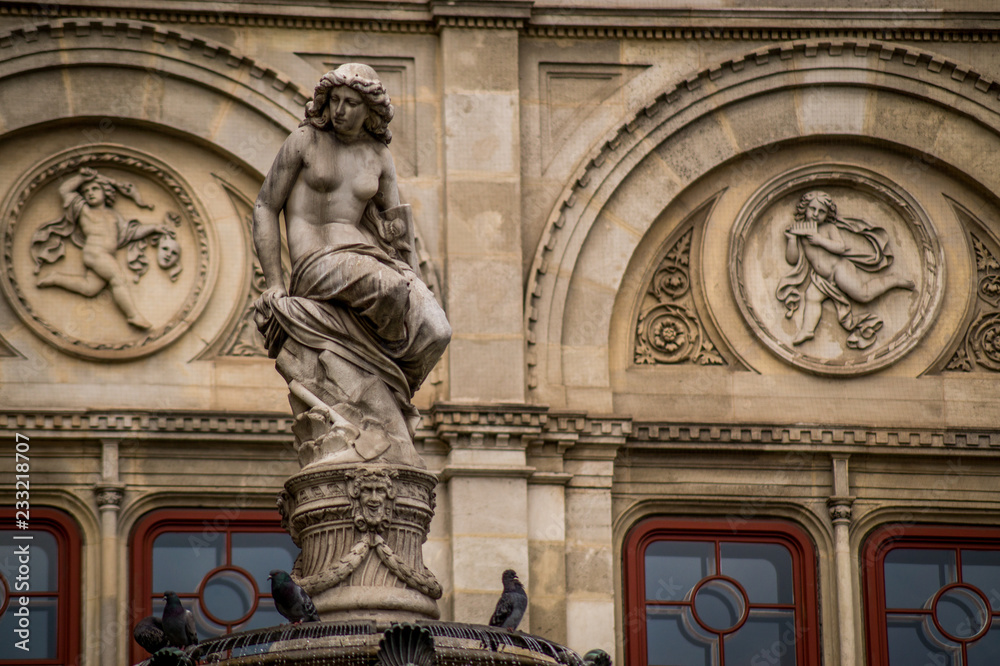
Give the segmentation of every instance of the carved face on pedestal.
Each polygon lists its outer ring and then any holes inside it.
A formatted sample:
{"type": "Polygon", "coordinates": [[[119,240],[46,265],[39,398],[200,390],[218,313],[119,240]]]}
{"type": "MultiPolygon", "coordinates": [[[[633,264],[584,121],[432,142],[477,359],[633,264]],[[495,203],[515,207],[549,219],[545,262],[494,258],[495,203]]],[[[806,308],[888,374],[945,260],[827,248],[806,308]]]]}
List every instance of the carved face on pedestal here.
{"type": "Polygon", "coordinates": [[[351,500],[353,520],[357,528],[362,531],[373,531],[380,532],[388,528],[392,521],[395,495],[395,491],[391,477],[385,474],[373,473],[359,473],[348,482],[348,494],[351,500]]]}
{"type": "Polygon", "coordinates": [[[359,500],[362,512],[366,521],[370,524],[377,524],[387,517],[388,508],[389,490],[384,482],[370,480],[362,483],[360,490],[359,500]]]}

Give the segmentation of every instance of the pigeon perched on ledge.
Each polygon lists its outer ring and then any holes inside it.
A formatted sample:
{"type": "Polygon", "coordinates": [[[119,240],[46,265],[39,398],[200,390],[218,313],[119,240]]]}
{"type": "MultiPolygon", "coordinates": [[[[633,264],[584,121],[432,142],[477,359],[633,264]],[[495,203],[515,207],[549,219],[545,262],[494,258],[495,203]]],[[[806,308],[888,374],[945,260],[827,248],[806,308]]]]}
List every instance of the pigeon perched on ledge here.
{"type": "Polygon", "coordinates": [[[167,638],[163,630],[161,619],[151,615],[144,618],[137,623],[133,631],[133,636],[136,642],[151,655],[168,646],[167,638]]]}
{"type": "Polygon", "coordinates": [[[169,646],[183,648],[198,643],[194,617],[191,612],[184,608],[177,594],[172,591],[166,591],[163,596],[166,602],[163,613],[162,622],[162,628],[169,646]]]}
{"type": "Polygon", "coordinates": [[[503,591],[497,603],[496,608],[489,622],[489,626],[504,628],[512,631],[517,628],[527,608],[528,598],[523,586],[519,580],[515,571],[509,569],[504,571],[502,575],[503,591]]]}
{"type": "Polygon", "coordinates": [[[270,571],[268,578],[271,582],[271,594],[278,612],[293,624],[299,624],[303,622],[319,622],[320,619],[309,594],[292,580],[291,576],[283,570],[277,569],[270,571]]]}

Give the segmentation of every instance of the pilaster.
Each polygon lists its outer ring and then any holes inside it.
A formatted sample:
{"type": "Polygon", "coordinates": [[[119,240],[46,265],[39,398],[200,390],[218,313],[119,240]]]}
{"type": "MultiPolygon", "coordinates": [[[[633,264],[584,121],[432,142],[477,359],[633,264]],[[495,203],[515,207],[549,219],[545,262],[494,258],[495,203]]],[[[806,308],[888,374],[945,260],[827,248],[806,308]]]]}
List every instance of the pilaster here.
{"type": "Polygon", "coordinates": [[[453,335],[449,350],[450,400],[519,401],[524,399],[522,255],[520,211],[521,187],[518,54],[520,26],[530,15],[531,2],[432,2],[432,12],[440,34],[442,81],[446,265],[446,304],[453,335]]]}
{"type": "Polygon", "coordinates": [[[855,498],[849,494],[848,465],[848,455],[838,455],[832,457],[834,492],[827,502],[834,529],[835,555],[835,572],[836,576],[840,662],[840,666],[853,666],[856,662],[855,609],[860,608],[860,601],[854,598],[852,557],[850,543],[850,527],[852,520],[852,507],[855,498]]]}

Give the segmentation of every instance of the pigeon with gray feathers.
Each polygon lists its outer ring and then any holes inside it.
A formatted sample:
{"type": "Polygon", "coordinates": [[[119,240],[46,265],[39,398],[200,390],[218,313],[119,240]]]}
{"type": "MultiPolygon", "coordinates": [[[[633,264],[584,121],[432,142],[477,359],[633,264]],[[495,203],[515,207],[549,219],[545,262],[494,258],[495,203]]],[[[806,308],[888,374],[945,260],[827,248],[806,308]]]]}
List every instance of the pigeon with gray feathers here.
{"type": "Polygon", "coordinates": [[[489,626],[504,628],[512,631],[516,629],[522,618],[527,608],[528,600],[524,587],[519,580],[515,571],[509,569],[504,571],[502,575],[503,591],[498,601],[494,612],[489,622],[489,626]]]}
{"type": "Polygon", "coordinates": [[[168,646],[167,638],[164,632],[161,619],[152,615],[144,618],[137,623],[133,631],[133,636],[136,642],[144,649],[151,654],[154,654],[160,650],[168,646]]]}
{"type": "Polygon", "coordinates": [[[169,646],[183,648],[198,643],[194,617],[191,612],[184,608],[177,594],[172,591],[166,591],[163,596],[166,602],[163,613],[162,622],[162,628],[169,646]]]}
{"type": "Polygon", "coordinates": [[[293,624],[299,624],[303,622],[319,622],[320,619],[312,600],[308,593],[292,580],[291,576],[283,570],[276,569],[271,571],[268,577],[271,583],[271,594],[278,612],[293,624]]]}

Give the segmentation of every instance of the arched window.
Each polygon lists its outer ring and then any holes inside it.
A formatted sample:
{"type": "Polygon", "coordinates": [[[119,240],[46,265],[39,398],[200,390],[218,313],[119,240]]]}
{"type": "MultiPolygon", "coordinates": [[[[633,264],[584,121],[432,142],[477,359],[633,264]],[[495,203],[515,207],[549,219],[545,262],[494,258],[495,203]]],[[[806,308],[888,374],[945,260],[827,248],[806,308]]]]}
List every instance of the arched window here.
{"type": "MultiPolygon", "coordinates": [[[[272,568],[291,571],[299,550],[281,527],[278,512],[240,509],[213,510],[162,510],[151,513],[138,522],[131,537],[131,606],[129,631],[140,618],[151,614],[162,615],[164,602],[162,596],[165,591],[174,591],[195,617],[199,640],[224,634],[282,624],[287,621],[277,613],[272,600],[267,575],[272,568]]],[[[148,656],[133,641],[130,664],[148,656]]]]}
{"type": "Polygon", "coordinates": [[[878,528],[868,538],[865,543],[863,578],[865,593],[869,662],[872,666],[994,666],[1000,662],[1000,529],[940,527],[895,524],[878,528]]]}
{"type": "Polygon", "coordinates": [[[742,521],[738,529],[723,520],[687,520],[655,518],[640,522],[627,536],[624,553],[626,605],[626,652],[629,666],[810,666],[820,662],[813,546],[807,535],[793,525],[775,521],[742,521]]]}
{"type": "Polygon", "coordinates": [[[27,522],[28,529],[18,529],[14,509],[0,509],[0,518],[4,527],[12,526],[16,529],[0,529],[0,642],[0,664],[37,665],[57,664],[70,666],[80,662],[80,564],[81,552],[79,531],[74,521],[68,515],[56,510],[32,506],[27,522]]]}

